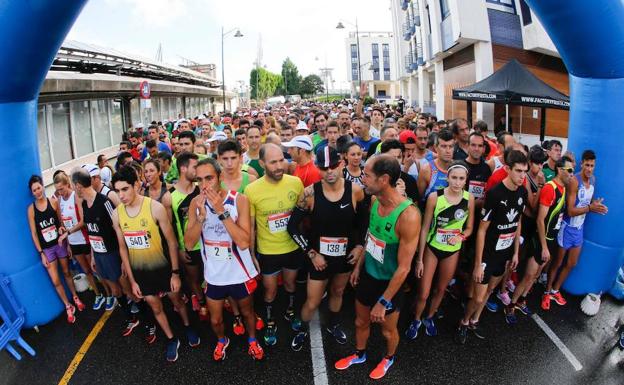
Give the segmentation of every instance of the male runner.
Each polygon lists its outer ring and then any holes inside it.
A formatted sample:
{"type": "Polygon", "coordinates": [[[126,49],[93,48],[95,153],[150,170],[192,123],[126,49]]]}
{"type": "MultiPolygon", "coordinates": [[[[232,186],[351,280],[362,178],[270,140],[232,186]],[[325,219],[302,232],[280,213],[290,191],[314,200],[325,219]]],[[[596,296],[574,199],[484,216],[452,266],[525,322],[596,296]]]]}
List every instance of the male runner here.
{"type": "Polygon", "coordinates": [[[299,178],[305,187],[313,184],[321,180],[320,170],[315,166],[312,153],[313,145],[309,136],[305,135],[306,136],[296,136],[289,142],[283,143],[282,145],[287,148],[290,155],[293,161],[289,166],[290,174],[299,178]]]}
{"type": "Polygon", "coordinates": [[[417,182],[419,194],[421,199],[425,200],[431,192],[448,186],[447,177],[447,170],[453,159],[454,143],[454,136],[450,130],[445,129],[439,132],[436,138],[435,147],[438,157],[434,160],[428,162],[428,164],[422,167],[419,173],[417,182]]]}
{"type": "Polygon", "coordinates": [[[251,167],[257,172],[259,177],[263,176],[265,171],[260,165],[259,154],[261,143],[261,128],[254,125],[248,129],[247,134],[248,151],[243,154],[244,163],[249,165],[251,167]]]}
{"type": "Polygon", "coordinates": [[[543,172],[547,183],[554,178],[556,174],[556,162],[560,160],[562,156],[562,145],[560,141],[556,140],[549,140],[546,147],[548,159],[543,168],[543,172]]]}
{"type": "Polygon", "coordinates": [[[464,160],[468,157],[469,147],[469,142],[470,128],[467,121],[464,119],[461,118],[454,120],[450,127],[454,135],[456,140],[453,155],[453,160],[464,160]]]}

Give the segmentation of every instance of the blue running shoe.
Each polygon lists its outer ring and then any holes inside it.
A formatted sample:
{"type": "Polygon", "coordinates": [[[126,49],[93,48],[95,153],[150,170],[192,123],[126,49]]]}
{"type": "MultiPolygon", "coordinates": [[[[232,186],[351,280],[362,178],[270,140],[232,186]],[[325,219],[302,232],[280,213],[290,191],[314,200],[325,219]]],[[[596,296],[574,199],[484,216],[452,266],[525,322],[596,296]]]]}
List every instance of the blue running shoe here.
{"type": "Polygon", "coordinates": [[[96,296],[94,300],[93,309],[94,310],[96,311],[101,309],[104,305],[106,301],[105,297],[104,296],[100,294],[101,295],[96,296]]]}
{"type": "Polygon", "coordinates": [[[291,347],[293,351],[300,351],[305,343],[308,333],[303,331],[299,331],[294,337],[291,343],[291,347]]]}
{"type": "Polygon", "coordinates": [[[422,320],[413,320],[410,325],[408,329],[406,330],[405,334],[408,339],[412,340],[416,339],[418,335],[418,331],[422,324],[422,320]]]}
{"type": "Polygon", "coordinates": [[[302,325],[302,321],[297,317],[295,317],[290,321],[291,327],[291,329],[296,332],[300,331],[302,325]]]}
{"type": "Polygon", "coordinates": [[[346,335],[342,329],[339,324],[337,324],[333,326],[328,326],[326,327],[326,331],[332,335],[336,341],[338,343],[342,345],[342,344],[346,344],[347,340],[347,336],[346,335]]]}
{"type": "Polygon", "coordinates": [[[533,314],[533,313],[530,309],[526,303],[527,302],[523,302],[521,303],[517,303],[515,307],[517,309],[525,315],[528,316],[532,316],[533,314]]]}
{"type": "Polygon", "coordinates": [[[351,355],[346,357],[339,360],[335,363],[335,368],[339,370],[344,370],[355,364],[361,364],[365,362],[366,362],[366,354],[364,354],[360,357],[356,354],[355,353],[351,355]]]}
{"type": "Polygon", "coordinates": [[[513,325],[517,323],[517,317],[515,314],[515,307],[513,308],[506,308],[504,309],[506,324],[513,325]]]}
{"type": "Polygon", "coordinates": [[[190,347],[195,347],[199,346],[201,341],[199,336],[191,327],[187,327],[186,330],[186,334],[188,342],[190,347]]]}
{"type": "Polygon", "coordinates": [[[425,331],[426,335],[431,336],[436,336],[437,334],[437,328],[435,325],[433,318],[427,318],[423,320],[423,322],[425,326],[425,331]]]}
{"type": "Polygon", "coordinates": [[[171,362],[175,362],[178,358],[178,350],[180,345],[180,341],[176,338],[168,342],[166,350],[166,357],[167,361],[171,362]]]}
{"type": "Polygon", "coordinates": [[[269,346],[274,346],[277,342],[277,337],[276,335],[277,331],[277,327],[274,322],[270,321],[272,322],[268,322],[265,330],[264,339],[266,345],[269,346]]]}
{"type": "Polygon", "coordinates": [[[118,303],[116,297],[110,296],[112,297],[106,297],[105,304],[105,309],[106,311],[110,311],[114,310],[118,303]]]}
{"type": "Polygon", "coordinates": [[[491,312],[495,313],[498,311],[499,307],[498,303],[492,300],[493,301],[488,300],[486,303],[486,308],[491,312]]]}

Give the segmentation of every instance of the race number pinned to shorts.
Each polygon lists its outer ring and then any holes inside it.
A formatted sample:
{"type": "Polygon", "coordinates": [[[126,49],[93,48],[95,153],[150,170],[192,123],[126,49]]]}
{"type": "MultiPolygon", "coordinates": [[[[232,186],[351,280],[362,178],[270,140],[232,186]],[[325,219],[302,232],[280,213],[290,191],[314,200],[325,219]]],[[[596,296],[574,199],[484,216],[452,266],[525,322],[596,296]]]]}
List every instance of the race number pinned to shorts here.
{"type": "Polygon", "coordinates": [[[69,217],[62,217],[63,226],[68,230],[71,229],[74,225],[74,223],[73,218],[69,217]]]}
{"type": "Polygon", "coordinates": [[[319,250],[319,254],[335,257],[342,256],[346,256],[347,250],[348,238],[342,237],[320,237],[319,242],[320,243],[319,250]]]}
{"type": "Polygon", "coordinates": [[[383,265],[384,259],[384,253],[386,245],[386,242],[377,238],[368,231],[366,245],[366,251],[376,260],[383,265]]]}
{"type": "Polygon", "coordinates": [[[437,242],[443,245],[450,245],[448,242],[449,239],[462,233],[459,229],[438,229],[436,232],[436,242],[437,242]]]}
{"type": "Polygon", "coordinates": [[[506,234],[501,234],[498,239],[496,245],[495,250],[499,251],[500,250],[504,250],[508,248],[513,244],[515,237],[515,233],[510,233],[506,234]]]}
{"type": "Polygon", "coordinates": [[[43,238],[46,242],[51,242],[57,239],[58,238],[58,234],[57,229],[55,225],[53,225],[41,230],[43,238]]]}
{"type": "Polygon", "coordinates": [[[140,250],[141,249],[148,249],[150,246],[149,239],[147,235],[147,231],[142,230],[140,231],[132,231],[124,232],[124,237],[127,247],[130,249],[140,250]]]}
{"type": "Polygon", "coordinates": [[[476,199],[480,199],[484,197],[485,193],[485,188],[486,184],[485,182],[475,181],[470,181],[469,183],[468,190],[476,199]]]}
{"type": "Polygon", "coordinates": [[[561,224],[563,220],[563,213],[560,213],[558,216],[556,226],[555,224],[554,230],[559,230],[561,228],[561,224]]]}
{"type": "Polygon", "coordinates": [[[291,215],[290,210],[289,212],[279,213],[268,216],[268,224],[270,232],[274,234],[279,233],[286,231],[289,219],[291,215]]]}
{"type": "Polygon", "coordinates": [[[231,243],[227,241],[218,241],[204,240],[205,250],[208,258],[222,261],[226,260],[230,258],[231,243]]]}
{"type": "Polygon", "coordinates": [[[102,237],[98,236],[93,236],[89,235],[89,240],[91,247],[94,252],[102,253],[106,253],[107,251],[102,237]]]}

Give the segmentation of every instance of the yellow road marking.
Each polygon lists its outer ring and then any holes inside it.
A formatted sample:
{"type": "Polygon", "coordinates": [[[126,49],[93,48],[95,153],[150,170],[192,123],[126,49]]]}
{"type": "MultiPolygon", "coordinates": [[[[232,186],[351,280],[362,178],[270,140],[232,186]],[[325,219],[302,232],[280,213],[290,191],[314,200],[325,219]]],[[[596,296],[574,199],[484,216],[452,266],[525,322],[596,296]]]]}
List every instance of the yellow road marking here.
{"type": "Polygon", "coordinates": [[[70,363],[67,369],[58,384],[61,385],[67,385],[94,341],[97,336],[113,312],[111,311],[106,311],[100,318],[91,331],[70,363]]]}

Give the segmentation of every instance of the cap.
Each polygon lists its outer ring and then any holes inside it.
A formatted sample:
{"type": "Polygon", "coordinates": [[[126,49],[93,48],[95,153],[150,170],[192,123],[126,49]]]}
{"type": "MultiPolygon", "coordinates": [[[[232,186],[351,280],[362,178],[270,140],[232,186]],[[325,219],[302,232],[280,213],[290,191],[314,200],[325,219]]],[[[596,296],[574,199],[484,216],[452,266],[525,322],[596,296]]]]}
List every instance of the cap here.
{"type": "Polygon", "coordinates": [[[399,139],[402,144],[411,143],[415,143],[417,142],[417,138],[413,131],[409,130],[403,130],[399,135],[399,139]]]}
{"type": "Polygon", "coordinates": [[[307,151],[312,151],[313,147],[312,142],[309,136],[305,135],[300,135],[292,138],[292,140],[281,144],[285,147],[295,147],[303,149],[307,151]]]}
{"type": "Polygon", "coordinates": [[[136,124],[135,127],[136,128],[144,128],[144,126],[142,122],[140,122],[136,124]]]}
{"type": "Polygon", "coordinates": [[[86,164],[81,167],[84,169],[88,171],[91,177],[100,176],[100,169],[94,164],[86,164]]]}
{"type": "Polygon", "coordinates": [[[224,132],[220,131],[216,131],[207,141],[207,142],[222,141],[224,141],[228,139],[227,135],[224,132]]]}
{"type": "Polygon", "coordinates": [[[309,131],[309,128],[304,121],[299,121],[295,129],[295,131],[300,130],[304,130],[309,131]]]}
{"type": "Polygon", "coordinates": [[[318,167],[325,168],[333,166],[337,164],[341,159],[339,153],[333,148],[329,146],[325,146],[325,147],[316,152],[316,164],[318,167]]]}

